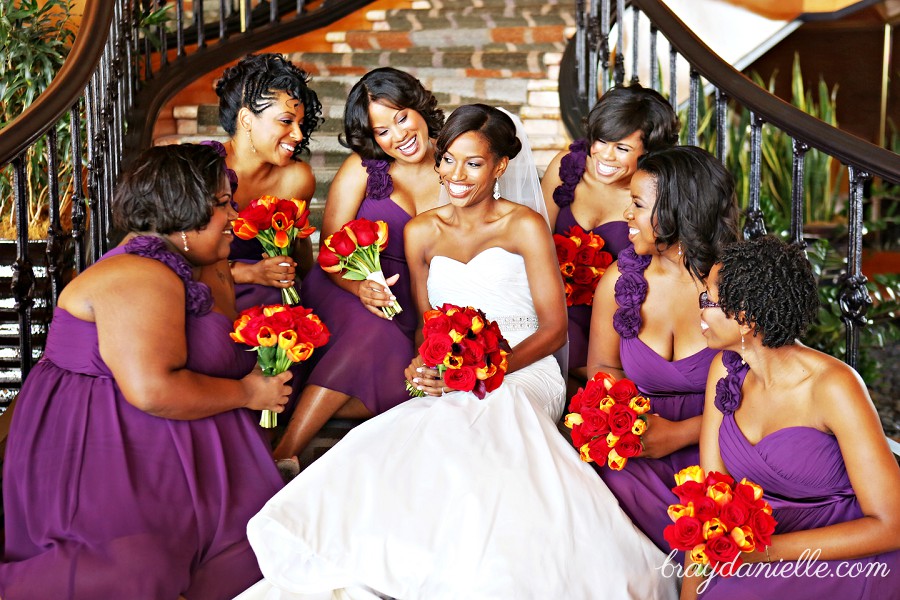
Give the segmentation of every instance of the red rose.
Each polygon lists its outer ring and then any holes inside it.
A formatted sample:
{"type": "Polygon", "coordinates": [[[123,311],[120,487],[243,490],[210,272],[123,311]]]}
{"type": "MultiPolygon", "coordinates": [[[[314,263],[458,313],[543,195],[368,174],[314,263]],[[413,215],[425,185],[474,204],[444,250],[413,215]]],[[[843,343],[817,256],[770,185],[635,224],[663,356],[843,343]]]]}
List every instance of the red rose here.
{"type": "Polygon", "coordinates": [[[594,293],[589,287],[578,286],[574,288],[570,300],[572,306],[581,305],[592,305],[594,293]]]}
{"type": "Polygon", "coordinates": [[[565,263],[570,263],[575,259],[577,252],[577,246],[572,240],[559,234],[554,234],[553,238],[555,243],[558,262],[561,265],[565,263]]]}
{"type": "Polygon", "coordinates": [[[615,447],[616,452],[621,456],[625,458],[632,458],[640,455],[642,451],[642,445],[640,439],[640,437],[630,432],[628,432],[621,436],[615,447]]]}
{"type": "Polygon", "coordinates": [[[425,320],[423,328],[423,334],[425,338],[427,338],[433,335],[441,334],[448,335],[451,328],[451,323],[449,317],[442,313],[440,313],[425,320]]]}
{"type": "Polygon", "coordinates": [[[581,413],[583,405],[582,399],[584,394],[584,388],[579,388],[577,392],[573,396],[570,402],[568,409],[568,413],[581,413]]]}
{"type": "Polygon", "coordinates": [[[596,268],[605,270],[607,268],[612,264],[613,260],[612,254],[608,252],[604,251],[597,251],[593,257],[592,266],[596,268]]]}
{"type": "Polygon", "coordinates": [[[664,538],[669,544],[672,549],[683,551],[690,551],[698,544],[703,543],[702,524],[696,517],[682,516],[674,523],[665,527],[663,532],[664,538]]]}
{"type": "Polygon", "coordinates": [[[628,379],[621,379],[613,384],[609,391],[609,395],[618,402],[622,402],[626,403],[639,393],[634,383],[628,379]]]}
{"type": "Polygon", "coordinates": [[[459,342],[462,347],[462,355],[465,362],[468,366],[479,367],[484,366],[485,356],[484,349],[478,341],[465,338],[459,342]]]}
{"type": "Polygon", "coordinates": [[[345,230],[339,230],[332,235],[325,243],[338,255],[344,257],[350,256],[356,249],[357,245],[345,230]]]}
{"type": "Polygon", "coordinates": [[[451,352],[453,342],[448,334],[431,336],[425,339],[419,349],[419,353],[422,357],[426,365],[435,366],[442,364],[447,354],[451,352]]]}
{"type": "Polygon", "coordinates": [[[361,247],[366,247],[375,242],[378,238],[378,228],[371,221],[364,219],[356,219],[347,223],[345,227],[350,229],[357,240],[357,244],[361,247]]]}
{"type": "Polygon", "coordinates": [[[681,504],[686,504],[689,502],[705,497],[705,486],[697,481],[689,480],[683,484],[672,488],[672,492],[678,497],[681,504]]]}
{"type": "Polygon", "coordinates": [[[705,522],[718,517],[719,513],[719,507],[711,498],[704,496],[704,497],[690,500],[694,507],[694,515],[703,522],[705,522]]]}
{"type": "Polygon", "coordinates": [[[595,408],[599,406],[601,402],[606,396],[606,390],[603,385],[595,382],[589,381],[584,390],[581,401],[582,408],[595,408]]]}
{"type": "Polygon", "coordinates": [[[576,286],[591,287],[597,277],[591,267],[583,266],[576,266],[573,273],[572,278],[573,282],[576,286]]]}
{"type": "Polygon", "coordinates": [[[757,541],[764,546],[771,546],[771,537],[775,530],[777,522],[773,516],[761,510],[757,510],[750,517],[749,523],[755,535],[757,541]]]}
{"type": "Polygon", "coordinates": [[[728,529],[731,529],[745,525],[750,516],[750,509],[745,503],[739,500],[734,502],[734,500],[721,507],[719,513],[719,517],[725,524],[728,529]]]}
{"type": "Polygon", "coordinates": [[[493,327],[488,328],[484,328],[481,333],[481,339],[485,352],[490,353],[496,352],[500,347],[500,341],[501,337],[495,332],[493,327]]]}
{"type": "Polygon", "coordinates": [[[315,347],[320,347],[326,344],[330,337],[330,333],[325,325],[320,321],[318,317],[313,318],[308,317],[297,322],[297,330],[298,334],[302,339],[311,343],[315,347]]]}
{"type": "Polygon", "coordinates": [[[571,430],[571,437],[573,445],[577,450],[586,443],[590,441],[591,437],[585,435],[582,431],[582,424],[578,424],[573,426],[571,430]]]}
{"type": "Polygon", "coordinates": [[[610,449],[605,437],[599,437],[587,442],[589,450],[588,453],[589,457],[601,467],[606,465],[610,449]]]}
{"type": "Polygon", "coordinates": [[[505,371],[498,369],[496,373],[492,376],[484,380],[483,383],[485,387],[486,392],[491,392],[495,390],[500,386],[502,382],[504,377],[505,371]]]}
{"type": "Polygon", "coordinates": [[[731,567],[728,563],[734,562],[734,567],[739,566],[742,561],[739,559],[735,560],[740,551],[736,543],[730,535],[721,535],[708,540],[707,539],[705,552],[711,563],[714,567],[720,564],[724,565],[724,570],[720,571],[720,574],[726,577],[732,574],[731,567]]]}
{"type": "Polygon", "coordinates": [[[583,247],[589,244],[593,235],[593,234],[585,232],[579,225],[573,225],[566,233],[579,248],[583,247]]]}
{"type": "Polygon", "coordinates": [[[258,200],[253,200],[250,205],[239,213],[239,217],[252,224],[259,230],[264,230],[270,228],[274,211],[274,206],[267,206],[258,202],[258,200]]]}
{"type": "Polygon", "coordinates": [[[477,381],[475,369],[471,367],[464,366],[458,369],[449,369],[444,372],[444,383],[449,387],[456,390],[465,391],[472,391],[477,381]]]}
{"type": "Polygon", "coordinates": [[[610,431],[607,413],[597,408],[584,408],[580,414],[583,420],[581,427],[581,433],[587,437],[592,438],[598,436],[606,436],[610,431]]]}
{"type": "Polygon", "coordinates": [[[630,432],[637,416],[635,412],[627,406],[619,404],[614,404],[609,411],[609,423],[611,432],[617,436],[622,436],[626,433],[630,432]]]}
{"type": "Polygon", "coordinates": [[[582,265],[588,267],[592,265],[597,249],[591,246],[588,245],[580,247],[574,261],[577,265],[582,265]]]}
{"type": "Polygon", "coordinates": [[[452,328],[464,335],[468,332],[472,325],[472,317],[463,312],[457,312],[449,317],[452,325],[452,328]]]}

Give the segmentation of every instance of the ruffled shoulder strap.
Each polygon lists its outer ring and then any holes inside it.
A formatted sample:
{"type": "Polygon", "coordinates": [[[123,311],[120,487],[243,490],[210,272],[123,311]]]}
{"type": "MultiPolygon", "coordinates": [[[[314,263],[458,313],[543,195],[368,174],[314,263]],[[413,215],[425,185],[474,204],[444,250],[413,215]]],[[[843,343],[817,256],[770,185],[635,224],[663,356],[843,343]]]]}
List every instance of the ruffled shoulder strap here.
{"type": "Polygon", "coordinates": [[[390,167],[390,163],[384,160],[374,159],[363,159],[362,164],[366,169],[367,173],[366,198],[377,200],[389,199],[393,191],[393,184],[392,179],[388,172],[390,167]]]}
{"type": "Polygon", "coordinates": [[[587,140],[581,139],[573,142],[569,147],[569,153],[561,158],[559,172],[561,183],[553,192],[553,200],[560,208],[570,205],[574,200],[575,189],[582,177],[586,167],[586,160],[588,152],[587,140]]]}
{"type": "MultiPolygon", "coordinates": [[[[225,147],[221,142],[214,140],[206,140],[199,143],[208,146],[216,150],[223,158],[227,157],[227,153],[225,147]]],[[[229,180],[232,194],[235,193],[238,187],[238,178],[236,172],[227,166],[225,168],[227,176],[229,180]]]]}
{"type": "Polygon", "coordinates": [[[749,365],[743,362],[740,355],[735,352],[725,350],[723,354],[722,361],[728,372],[726,376],[720,379],[716,384],[716,395],[714,404],[722,413],[728,415],[734,413],[740,405],[742,396],[741,388],[744,380],[749,370],[749,365]]]}
{"type": "Polygon", "coordinates": [[[637,336],[642,324],[640,312],[642,304],[646,298],[648,287],[644,273],[651,260],[651,256],[637,255],[631,245],[618,254],[618,267],[620,275],[615,285],[615,297],[618,307],[613,318],[613,327],[621,337],[627,339],[633,338],[637,336]]]}
{"type": "Polygon", "coordinates": [[[201,316],[208,313],[211,309],[213,304],[211,292],[207,285],[193,280],[191,266],[184,257],[171,251],[161,238],[154,236],[140,236],[132,239],[124,247],[124,252],[156,260],[164,264],[174,271],[184,281],[186,297],[186,311],[190,314],[201,316]]]}

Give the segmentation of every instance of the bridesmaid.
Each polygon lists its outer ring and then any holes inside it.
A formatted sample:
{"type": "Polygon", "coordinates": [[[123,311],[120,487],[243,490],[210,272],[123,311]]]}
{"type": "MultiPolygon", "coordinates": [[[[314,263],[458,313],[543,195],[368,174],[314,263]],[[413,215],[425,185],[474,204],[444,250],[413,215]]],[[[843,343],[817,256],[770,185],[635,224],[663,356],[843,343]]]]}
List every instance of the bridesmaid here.
{"type": "Polygon", "coordinates": [[[246,538],[246,523],[283,484],[250,409],[282,411],[289,392],[288,373],[265,378],[250,355],[227,337],[236,314],[231,287],[213,290],[194,279],[200,268],[228,257],[234,211],[223,159],[212,148],[196,145],[154,147],[144,152],[118,185],[112,208],[115,227],[127,234],[122,243],[69,283],[60,295],[49,331],[45,353],[27,378],[17,400],[4,465],[5,554],[0,562],[0,594],[4,599],[197,598],[227,600],[259,578],[261,573],[246,538]]]}
{"type": "Polygon", "coordinates": [[[380,68],[367,73],[351,90],[345,107],[343,144],[354,150],[338,171],[329,191],[321,233],[322,241],[347,222],[359,218],[385,221],[389,228],[389,243],[380,258],[389,289],[369,281],[350,281],[315,267],[304,280],[304,305],[314,310],[331,329],[331,342],[317,358],[285,434],[273,453],[277,460],[299,455],[330,417],[367,418],[385,411],[409,398],[403,382],[403,371],[415,354],[413,346],[416,312],[410,289],[409,272],[404,255],[403,228],[412,217],[438,205],[440,185],[435,169],[434,141],[443,124],[444,115],[435,98],[416,78],[392,68],[380,68]],[[379,308],[391,304],[394,297],[405,310],[390,321],[379,308]]]}
{"type": "MultiPolygon", "coordinates": [[[[626,87],[615,87],[606,92],[592,109],[587,119],[587,138],[573,142],[567,151],[560,152],[549,164],[541,183],[553,233],[564,235],[574,224],[599,236],[605,241],[605,249],[616,259],[619,252],[629,245],[628,228],[621,215],[631,203],[630,182],[637,168],[637,160],[646,153],[670,147],[678,142],[679,122],[669,103],[657,92],[635,83],[626,87]]],[[[591,313],[590,305],[568,306],[569,372],[574,388],[585,383],[591,313]]]]}
{"type": "Polygon", "coordinates": [[[663,538],[663,529],[669,522],[666,511],[669,504],[675,503],[673,476],[684,467],[699,464],[698,444],[707,373],[715,352],[708,348],[697,325],[701,315],[695,299],[702,289],[702,282],[725,245],[736,240],[738,216],[732,177],[717,158],[697,147],[680,146],[642,156],[631,182],[632,203],[625,213],[633,246],[623,251],[601,280],[595,293],[588,360],[588,375],[602,371],[630,378],[652,402],[647,431],[642,435],[643,453],[620,471],[599,467],[600,474],[636,525],[665,552],[670,548],[663,538]]]}
{"type": "MultiPolygon", "coordinates": [[[[728,473],[738,480],[745,477],[761,486],[778,523],[769,549],[749,555],[748,563],[774,562],[741,568],[736,576],[710,579],[702,599],[784,598],[818,600],[822,598],[900,599],[900,470],[886,442],[876,410],[859,375],[844,363],[795,341],[817,316],[817,285],[803,251],[769,236],[729,246],[710,273],[707,288],[700,296],[701,326],[710,348],[723,351],[713,361],[708,380],[701,436],[701,463],[704,469],[728,473]]],[[[701,582],[697,576],[685,579],[682,599],[693,599],[701,582]]]]}
{"type": "MultiPolygon", "coordinates": [[[[231,138],[223,145],[217,142],[205,142],[221,152],[233,174],[234,198],[240,211],[254,199],[266,195],[311,201],[315,190],[315,178],[309,164],[299,158],[308,149],[311,136],[321,122],[321,105],[315,92],[308,87],[309,75],[279,54],[246,55],[235,65],[227,69],[216,83],[220,123],[231,138]]],[[[234,238],[229,259],[231,274],[235,284],[238,310],[258,305],[282,303],[280,289],[295,286],[298,268],[301,277],[313,267],[311,243],[308,239],[298,240],[289,257],[263,257],[263,249],[259,241],[234,238]]]]}

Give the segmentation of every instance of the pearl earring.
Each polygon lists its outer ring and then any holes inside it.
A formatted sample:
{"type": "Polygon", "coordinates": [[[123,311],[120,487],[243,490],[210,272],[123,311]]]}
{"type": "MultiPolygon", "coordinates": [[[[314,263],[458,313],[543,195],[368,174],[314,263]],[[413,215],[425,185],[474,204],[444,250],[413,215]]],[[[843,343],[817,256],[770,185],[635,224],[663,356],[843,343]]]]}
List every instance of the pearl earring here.
{"type": "Polygon", "coordinates": [[[252,141],[251,131],[252,130],[248,129],[246,130],[249,146],[253,153],[257,153],[257,150],[254,145],[252,141]]]}
{"type": "Polygon", "coordinates": [[[189,251],[189,248],[186,234],[183,230],[180,234],[183,242],[183,250],[185,251],[189,251]]]}
{"type": "Polygon", "coordinates": [[[746,364],[746,362],[743,357],[743,355],[745,352],[745,342],[744,335],[742,332],[741,337],[741,362],[742,364],[746,364]]]}
{"type": "Polygon", "coordinates": [[[493,198],[495,199],[499,199],[501,195],[500,193],[499,178],[495,180],[495,183],[493,187],[493,198]]]}
{"type": "Polygon", "coordinates": [[[682,244],[683,243],[679,242],[678,247],[678,251],[677,253],[679,257],[683,256],[683,251],[682,244]]]}

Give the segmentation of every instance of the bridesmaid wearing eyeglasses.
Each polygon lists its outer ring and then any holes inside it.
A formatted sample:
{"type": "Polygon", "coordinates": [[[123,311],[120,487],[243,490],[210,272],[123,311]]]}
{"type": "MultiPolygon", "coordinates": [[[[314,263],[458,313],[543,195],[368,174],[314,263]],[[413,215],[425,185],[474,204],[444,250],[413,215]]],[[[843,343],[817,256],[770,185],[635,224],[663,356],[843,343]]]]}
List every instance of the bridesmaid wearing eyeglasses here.
{"type": "Polygon", "coordinates": [[[594,297],[588,358],[588,376],[605,371],[619,378],[628,376],[651,401],[646,432],[642,435],[643,451],[639,458],[630,460],[622,472],[600,467],[599,473],[637,526],[664,551],[670,550],[662,535],[669,521],[666,508],[677,500],[670,490],[674,485],[674,473],[699,462],[698,442],[707,374],[715,352],[709,349],[701,332],[698,295],[704,288],[703,282],[725,245],[737,239],[738,214],[732,177],[719,160],[701,148],[682,146],[651,153],[641,158],[631,182],[631,203],[624,213],[633,247],[623,251],[601,280],[594,297]]]}

